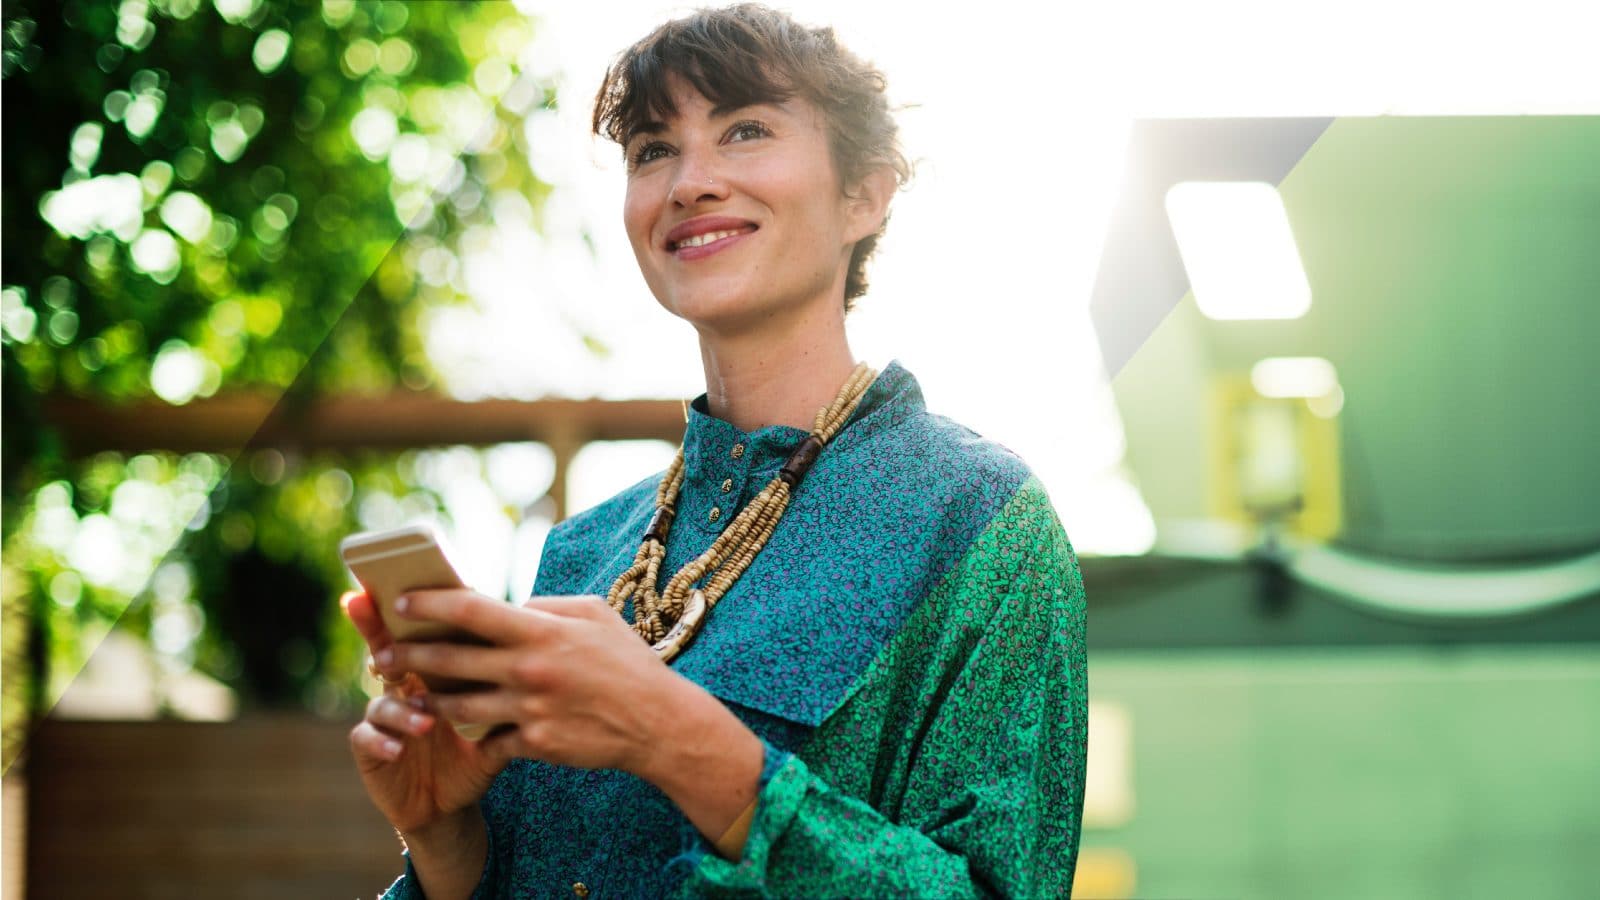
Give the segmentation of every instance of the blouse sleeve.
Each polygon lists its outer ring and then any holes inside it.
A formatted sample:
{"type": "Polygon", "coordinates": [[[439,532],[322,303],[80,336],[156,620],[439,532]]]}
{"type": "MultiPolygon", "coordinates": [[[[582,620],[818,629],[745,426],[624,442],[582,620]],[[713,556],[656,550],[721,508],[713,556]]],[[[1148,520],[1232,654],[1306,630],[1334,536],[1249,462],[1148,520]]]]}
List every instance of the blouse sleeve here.
{"type": "Polygon", "coordinates": [[[686,886],[693,894],[776,896],[1061,897],[1070,893],[1077,856],[1084,785],[1087,713],[1084,593],[1075,555],[1042,487],[1031,478],[917,610],[797,757],[769,746],[753,821],[742,859],[730,862],[709,851],[701,856],[686,886]]]}

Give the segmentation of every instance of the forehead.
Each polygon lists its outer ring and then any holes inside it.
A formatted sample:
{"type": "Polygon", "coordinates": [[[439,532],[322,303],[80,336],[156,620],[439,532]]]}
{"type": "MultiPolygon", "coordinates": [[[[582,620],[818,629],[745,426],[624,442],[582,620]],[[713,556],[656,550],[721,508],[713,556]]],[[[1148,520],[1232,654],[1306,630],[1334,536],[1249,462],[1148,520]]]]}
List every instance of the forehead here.
{"type": "Polygon", "coordinates": [[[665,80],[663,98],[669,105],[664,108],[647,110],[648,117],[670,122],[686,119],[696,119],[727,113],[754,102],[758,102],[758,98],[750,97],[729,98],[719,102],[708,97],[687,79],[676,73],[670,73],[665,80]]]}
{"type": "Polygon", "coordinates": [[[642,105],[639,117],[630,135],[654,134],[703,121],[713,121],[752,109],[760,109],[764,116],[791,120],[801,124],[820,125],[820,114],[813,104],[798,96],[761,96],[747,91],[718,101],[708,97],[689,80],[676,72],[667,75],[658,91],[652,91],[651,103],[642,105]]]}

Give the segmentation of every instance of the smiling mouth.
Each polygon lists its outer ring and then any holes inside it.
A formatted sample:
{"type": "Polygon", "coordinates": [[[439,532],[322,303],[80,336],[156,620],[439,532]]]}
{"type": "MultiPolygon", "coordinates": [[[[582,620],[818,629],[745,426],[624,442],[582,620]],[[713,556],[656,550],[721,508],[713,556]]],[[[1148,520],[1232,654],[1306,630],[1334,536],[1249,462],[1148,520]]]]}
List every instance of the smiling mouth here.
{"type": "Polygon", "coordinates": [[[736,229],[718,230],[692,236],[669,244],[669,251],[702,247],[736,236],[751,233],[758,229],[754,224],[736,229]]]}

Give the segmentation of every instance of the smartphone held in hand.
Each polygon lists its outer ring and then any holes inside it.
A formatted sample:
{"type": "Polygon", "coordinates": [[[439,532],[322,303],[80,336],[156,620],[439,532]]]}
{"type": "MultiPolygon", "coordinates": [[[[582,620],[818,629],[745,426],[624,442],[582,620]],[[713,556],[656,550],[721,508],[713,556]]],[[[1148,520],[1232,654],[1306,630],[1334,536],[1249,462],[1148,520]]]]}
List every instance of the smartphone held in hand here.
{"type": "MultiPolygon", "coordinates": [[[[477,636],[444,623],[402,618],[394,609],[395,600],[410,590],[464,588],[465,584],[448,560],[442,538],[434,527],[427,525],[413,525],[389,530],[357,533],[346,537],[340,544],[341,557],[358,582],[372,600],[385,626],[396,641],[440,641],[480,645],[486,642],[477,636]]],[[[472,682],[424,676],[429,691],[448,692],[472,688],[472,682]]],[[[455,725],[457,732],[469,740],[477,740],[491,729],[485,725],[455,725]]]]}

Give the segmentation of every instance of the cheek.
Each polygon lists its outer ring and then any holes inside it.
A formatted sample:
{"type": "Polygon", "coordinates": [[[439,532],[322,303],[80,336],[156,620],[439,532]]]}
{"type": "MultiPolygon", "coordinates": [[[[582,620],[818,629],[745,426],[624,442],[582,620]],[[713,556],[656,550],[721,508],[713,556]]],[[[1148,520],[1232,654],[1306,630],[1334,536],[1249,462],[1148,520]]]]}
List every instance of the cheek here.
{"type": "Polygon", "coordinates": [[[650,232],[654,218],[654,205],[647,200],[643,192],[630,185],[625,196],[623,212],[624,226],[630,240],[636,251],[642,254],[651,244],[650,232]]]}
{"type": "Polygon", "coordinates": [[[790,200],[791,208],[798,212],[806,227],[808,240],[820,244],[831,244],[836,240],[844,225],[844,207],[830,169],[813,167],[802,172],[796,172],[784,187],[785,193],[790,200]]]}

